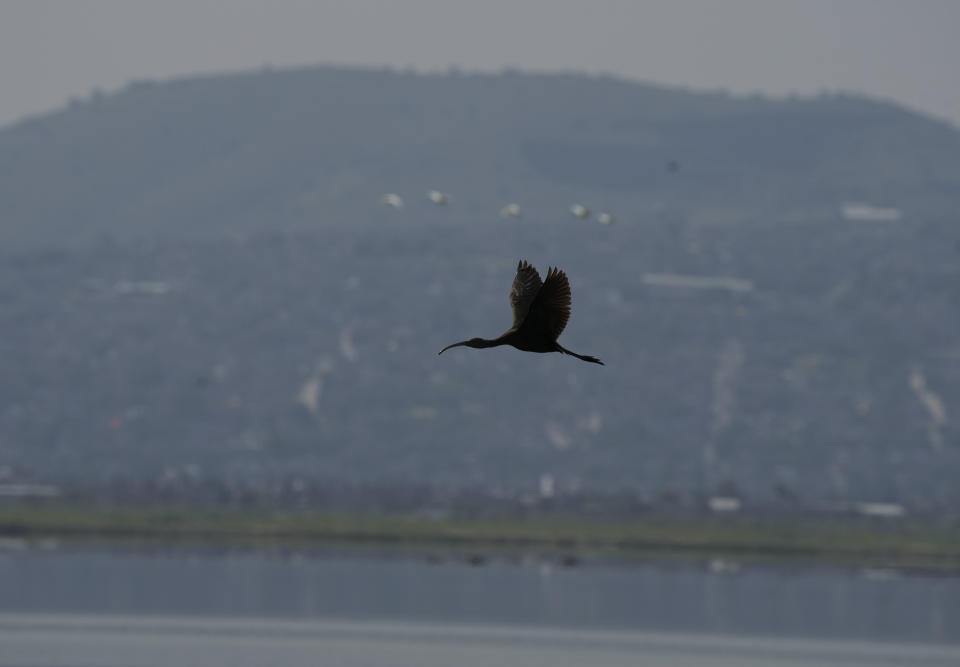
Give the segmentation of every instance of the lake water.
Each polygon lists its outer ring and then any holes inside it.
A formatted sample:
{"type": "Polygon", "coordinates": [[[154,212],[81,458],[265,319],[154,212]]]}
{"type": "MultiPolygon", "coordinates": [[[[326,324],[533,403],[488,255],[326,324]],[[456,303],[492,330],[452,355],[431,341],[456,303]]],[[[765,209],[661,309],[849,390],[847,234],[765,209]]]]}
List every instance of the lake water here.
{"type": "Polygon", "coordinates": [[[960,665],[960,578],[822,566],[745,566],[719,561],[703,563],[667,561],[617,562],[584,559],[572,565],[540,557],[494,557],[472,565],[467,558],[343,551],[242,551],[98,548],[40,549],[11,544],[0,550],[0,666],[38,666],[295,665],[418,665],[670,665],[687,667],[733,665],[960,665]]]}

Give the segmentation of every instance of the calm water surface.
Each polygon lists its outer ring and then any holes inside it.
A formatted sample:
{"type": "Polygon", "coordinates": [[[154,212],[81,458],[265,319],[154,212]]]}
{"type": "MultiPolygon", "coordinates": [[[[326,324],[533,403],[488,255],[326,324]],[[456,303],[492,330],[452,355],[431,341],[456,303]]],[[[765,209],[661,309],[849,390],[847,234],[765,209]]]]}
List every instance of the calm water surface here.
{"type": "Polygon", "coordinates": [[[493,558],[472,566],[466,558],[323,551],[249,551],[109,549],[33,549],[7,545],[0,555],[0,666],[204,665],[285,664],[406,665],[552,664],[717,666],[722,665],[960,665],[960,579],[832,567],[740,566],[730,563],[580,561],[573,566],[538,557],[493,558]]]}

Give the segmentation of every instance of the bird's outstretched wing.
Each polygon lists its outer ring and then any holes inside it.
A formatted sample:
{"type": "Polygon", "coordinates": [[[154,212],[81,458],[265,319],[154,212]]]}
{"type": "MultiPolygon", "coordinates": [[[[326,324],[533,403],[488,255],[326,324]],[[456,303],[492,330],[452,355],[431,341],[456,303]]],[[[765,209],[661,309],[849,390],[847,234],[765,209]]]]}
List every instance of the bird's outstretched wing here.
{"type": "Polygon", "coordinates": [[[540,275],[534,267],[524,260],[520,260],[510,293],[510,302],[513,313],[513,328],[518,328],[525,320],[532,304],[543,284],[540,275]]]}
{"type": "Polygon", "coordinates": [[[558,338],[567,324],[571,310],[571,291],[566,274],[558,268],[549,268],[547,276],[530,307],[525,324],[541,334],[553,340],[558,338]]]}

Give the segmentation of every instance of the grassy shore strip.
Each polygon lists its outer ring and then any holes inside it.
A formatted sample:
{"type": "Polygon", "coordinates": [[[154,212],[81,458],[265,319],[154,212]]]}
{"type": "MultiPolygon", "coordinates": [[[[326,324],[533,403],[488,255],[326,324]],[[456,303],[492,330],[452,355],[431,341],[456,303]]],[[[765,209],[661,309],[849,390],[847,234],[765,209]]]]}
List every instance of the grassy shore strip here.
{"type": "Polygon", "coordinates": [[[431,548],[441,547],[492,551],[520,549],[605,552],[623,554],[656,552],[692,555],[735,555],[742,558],[800,558],[960,571],[960,529],[952,524],[900,520],[895,523],[862,520],[760,519],[741,517],[653,518],[625,522],[550,517],[479,520],[438,519],[392,515],[356,515],[310,512],[282,512],[172,508],[133,508],[129,509],[44,506],[0,506],[0,537],[79,539],[99,541],[130,540],[239,544],[332,542],[431,548]]]}

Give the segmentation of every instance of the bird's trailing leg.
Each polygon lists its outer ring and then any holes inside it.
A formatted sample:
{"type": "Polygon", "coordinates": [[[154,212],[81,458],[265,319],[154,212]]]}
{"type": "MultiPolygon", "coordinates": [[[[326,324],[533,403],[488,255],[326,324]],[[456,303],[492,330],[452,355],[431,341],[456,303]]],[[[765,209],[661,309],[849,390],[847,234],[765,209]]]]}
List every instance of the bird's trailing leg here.
{"type": "Polygon", "coordinates": [[[581,355],[572,351],[568,350],[557,343],[557,350],[565,354],[570,355],[591,363],[595,363],[601,365],[606,365],[601,361],[593,356],[585,355],[581,355]]]}

